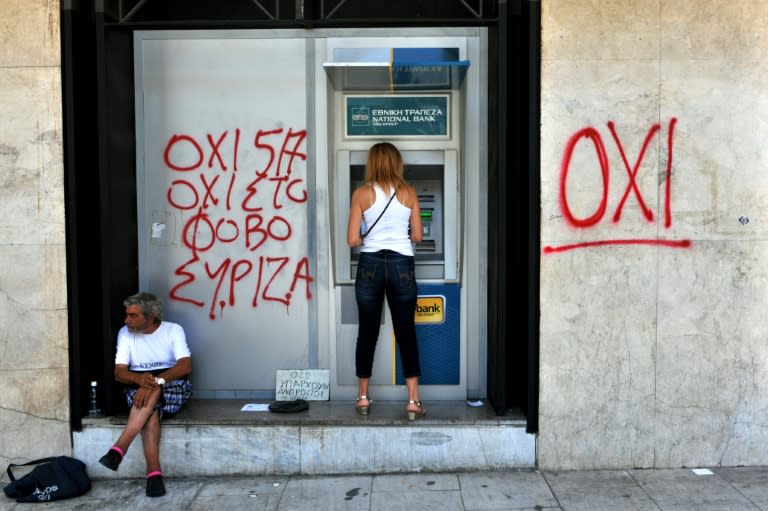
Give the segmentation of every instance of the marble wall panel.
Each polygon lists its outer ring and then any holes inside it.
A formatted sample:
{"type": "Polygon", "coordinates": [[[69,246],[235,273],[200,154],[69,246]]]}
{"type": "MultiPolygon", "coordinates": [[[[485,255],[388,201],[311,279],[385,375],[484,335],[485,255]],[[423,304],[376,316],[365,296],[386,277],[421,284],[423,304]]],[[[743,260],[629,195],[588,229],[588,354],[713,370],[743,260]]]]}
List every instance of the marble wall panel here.
{"type": "Polygon", "coordinates": [[[60,19],[59,12],[61,3],[57,0],[3,0],[0,4],[0,68],[7,67],[54,66],[60,66],[60,19]]]}
{"type": "Polygon", "coordinates": [[[660,0],[606,0],[596,1],[574,0],[549,0],[541,2],[542,18],[547,23],[542,23],[542,60],[552,59],[563,60],[641,60],[658,58],[660,41],[658,35],[660,12],[660,0]]]}
{"type": "Polygon", "coordinates": [[[542,256],[541,262],[540,385],[540,405],[537,457],[539,465],[548,469],[642,467],[653,466],[653,442],[654,370],[656,343],[656,263],[658,247],[598,247],[542,256]]]}
{"type": "MultiPolygon", "coordinates": [[[[0,423],[2,427],[0,434],[0,464],[4,469],[10,462],[19,463],[35,459],[54,455],[71,453],[71,435],[69,419],[37,415],[33,412],[28,410],[16,410],[0,407],[0,423]]],[[[4,470],[1,479],[7,481],[7,477],[4,470]]],[[[58,381],[59,386],[62,380],[58,381]]]]}
{"type": "Polygon", "coordinates": [[[768,241],[709,241],[699,242],[688,252],[668,252],[659,257],[659,298],[655,464],[660,467],[762,465],[768,460],[768,392],[768,345],[766,341],[765,312],[768,308],[768,241]]]}
{"type": "MultiPolygon", "coordinates": [[[[0,303],[5,300],[6,305],[12,309],[8,317],[17,320],[22,314],[36,314],[43,311],[58,311],[66,314],[65,259],[65,247],[58,245],[0,245],[0,268],[14,268],[14,272],[0,272],[0,303]]],[[[14,322],[14,328],[33,328],[35,325],[24,325],[23,322],[14,322]]],[[[50,331],[50,335],[61,335],[67,333],[60,331],[50,331]]],[[[7,335],[13,335],[15,332],[3,332],[7,335]]]]}
{"type": "Polygon", "coordinates": [[[764,141],[768,132],[768,96],[764,93],[768,78],[768,61],[754,62],[719,60],[664,60],[662,66],[662,116],[676,118],[672,159],[671,205],[673,221],[670,231],[672,236],[680,238],[729,239],[763,239],[768,233],[768,146],[764,141]]]}
{"type": "MultiPolygon", "coordinates": [[[[3,358],[0,362],[0,370],[19,371],[42,368],[49,369],[64,368],[68,366],[68,347],[67,330],[68,326],[66,313],[64,309],[52,310],[39,309],[24,310],[12,305],[9,309],[0,309],[0,319],[4,320],[14,318],[7,323],[7,328],[0,333],[0,348],[3,354],[3,358]]],[[[68,390],[64,382],[60,382],[59,391],[62,397],[66,397],[68,390]]]]}
{"type": "Polygon", "coordinates": [[[29,244],[52,243],[64,243],[64,205],[61,93],[59,68],[38,68],[6,69],[0,68],[0,109],[5,113],[0,127],[0,218],[0,243],[29,244]]]}
{"type": "Polygon", "coordinates": [[[661,0],[661,53],[663,59],[678,59],[735,61],[740,60],[757,61],[764,60],[768,49],[768,0],[749,0],[726,2],[719,0],[661,0]]]}
{"type": "Polygon", "coordinates": [[[4,390],[0,396],[0,408],[7,410],[16,410],[34,417],[49,418],[54,420],[67,421],[69,412],[68,407],[68,401],[61,391],[61,382],[68,378],[67,368],[41,368],[22,371],[0,371],[0,385],[4,390]]]}

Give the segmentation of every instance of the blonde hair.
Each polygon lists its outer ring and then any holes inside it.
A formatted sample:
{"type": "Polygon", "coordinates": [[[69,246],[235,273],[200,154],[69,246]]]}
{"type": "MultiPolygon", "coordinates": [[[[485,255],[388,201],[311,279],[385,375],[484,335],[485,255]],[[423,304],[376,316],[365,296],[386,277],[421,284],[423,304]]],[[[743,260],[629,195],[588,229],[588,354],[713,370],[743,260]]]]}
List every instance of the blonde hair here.
{"type": "Polygon", "coordinates": [[[393,144],[386,142],[380,142],[372,146],[369,150],[366,165],[366,174],[365,179],[368,184],[378,184],[386,190],[393,186],[396,190],[407,185],[404,176],[404,164],[403,159],[399,151],[393,144]]]}

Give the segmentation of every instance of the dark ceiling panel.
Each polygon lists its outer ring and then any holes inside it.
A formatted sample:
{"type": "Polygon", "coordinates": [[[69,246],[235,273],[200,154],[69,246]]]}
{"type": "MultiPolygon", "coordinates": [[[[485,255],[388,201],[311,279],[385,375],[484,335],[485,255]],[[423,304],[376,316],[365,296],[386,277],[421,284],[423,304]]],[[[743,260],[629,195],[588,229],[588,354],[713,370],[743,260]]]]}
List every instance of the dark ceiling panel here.
{"type": "Polygon", "coordinates": [[[372,22],[379,20],[398,21],[404,23],[416,23],[426,20],[436,21],[447,20],[472,24],[495,19],[498,11],[497,0],[275,0],[104,0],[104,13],[111,22],[124,23],[236,22],[241,24],[245,22],[314,22],[318,24],[347,21],[372,22]]]}

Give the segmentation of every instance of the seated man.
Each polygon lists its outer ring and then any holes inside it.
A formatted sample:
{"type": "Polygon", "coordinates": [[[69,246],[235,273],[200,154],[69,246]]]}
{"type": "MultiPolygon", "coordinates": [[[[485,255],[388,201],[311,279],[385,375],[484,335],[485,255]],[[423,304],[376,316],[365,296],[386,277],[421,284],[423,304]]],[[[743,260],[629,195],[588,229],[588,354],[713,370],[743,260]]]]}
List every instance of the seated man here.
{"type": "Polygon", "coordinates": [[[118,333],[114,372],[115,381],[127,384],[126,397],[130,411],[126,426],[117,441],[98,462],[115,472],[136,435],[141,434],[147,473],[146,496],[157,497],[165,494],[160,463],[160,422],[164,414],[177,413],[191,395],[191,384],[186,378],[191,372],[192,367],[190,351],[187,344],[184,330],[180,325],[162,320],[162,302],[152,293],[140,292],[125,299],[125,324],[118,333]]]}

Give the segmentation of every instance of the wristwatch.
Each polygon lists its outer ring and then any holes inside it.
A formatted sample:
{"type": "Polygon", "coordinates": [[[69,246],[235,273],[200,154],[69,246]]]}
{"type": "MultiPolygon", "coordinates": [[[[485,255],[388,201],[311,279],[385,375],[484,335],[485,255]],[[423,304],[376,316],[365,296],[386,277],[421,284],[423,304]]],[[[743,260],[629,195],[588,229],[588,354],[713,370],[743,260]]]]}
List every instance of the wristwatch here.
{"type": "Polygon", "coordinates": [[[164,386],[166,383],[165,379],[161,377],[155,379],[157,384],[161,386],[164,386]]]}

